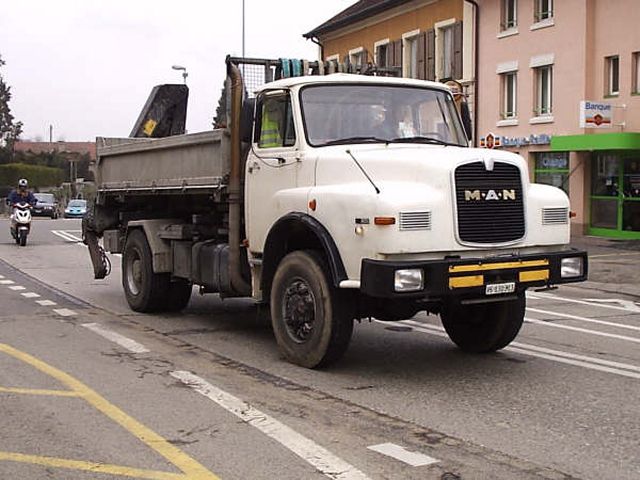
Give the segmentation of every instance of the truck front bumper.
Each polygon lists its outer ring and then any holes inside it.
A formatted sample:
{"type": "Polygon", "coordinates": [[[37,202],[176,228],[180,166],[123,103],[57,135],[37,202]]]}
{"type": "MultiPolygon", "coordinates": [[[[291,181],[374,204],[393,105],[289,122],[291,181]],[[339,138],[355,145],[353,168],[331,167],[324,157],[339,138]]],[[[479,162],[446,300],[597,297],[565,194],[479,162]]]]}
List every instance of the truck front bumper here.
{"type": "Polygon", "coordinates": [[[520,293],[530,287],[548,287],[559,284],[579,282],[587,280],[588,268],[587,252],[575,249],[553,253],[515,256],[513,255],[478,259],[468,258],[445,258],[441,260],[415,261],[383,261],[363,258],[361,272],[361,292],[373,297],[435,300],[450,296],[469,298],[496,297],[505,294],[520,293]]]}

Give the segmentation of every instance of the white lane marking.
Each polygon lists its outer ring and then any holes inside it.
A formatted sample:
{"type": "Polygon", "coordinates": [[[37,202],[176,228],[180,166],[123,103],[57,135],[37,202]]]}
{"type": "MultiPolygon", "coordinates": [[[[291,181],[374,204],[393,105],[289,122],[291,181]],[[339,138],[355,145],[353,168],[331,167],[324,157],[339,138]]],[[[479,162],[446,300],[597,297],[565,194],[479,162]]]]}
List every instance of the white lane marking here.
{"type": "Polygon", "coordinates": [[[0,275],[0,279],[4,279],[5,277],[2,275],[0,275]]]}
{"type": "Polygon", "coordinates": [[[69,309],[63,308],[61,309],[53,309],[53,313],[54,312],[59,315],[65,317],[74,316],[78,314],[74,311],[69,309]]]}
{"type": "Polygon", "coordinates": [[[83,241],[82,238],[75,235],[71,232],[76,232],[81,233],[81,231],[79,231],[73,230],[74,231],[66,230],[61,230],[60,232],[62,233],[71,239],[73,239],[78,242],[82,242],[83,241]]]}
{"type": "Polygon", "coordinates": [[[587,305],[595,307],[611,309],[622,311],[633,311],[624,307],[612,305],[596,303],[588,301],[580,300],[564,297],[562,297],[551,294],[536,292],[535,295],[530,295],[527,297],[534,299],[559,300],[567,302],[580,304],[587,305]]]}
{"type": "Polygon", "coordinates": [[[624,308],[628,310],[633,312],[640,313],[640,307],[633,302],[628,300],[618,299],[604,299],[592,298],[588,298],[583,300],[592,302],[601,303],[611,303],[618,304],[624,308]]]}
{"type": "Polygon", "coordinates": [[[52,230],[51,233],[67,241],[68,242],[78,243],[80,241],[81,243],[81,239],[78,239],[78,238],[68,234],[64,231],[52,230]]]}
{"type": "Polygon", "coordinates": [[[147,353],[151,351],[134,340],[124,336],[118,333],[105,328],[97,323],[88,323],[86,324],[82,324],[82,326],[134,353],[147,353]]]}
{"type": "Polygon", "coordinates": [[[614,327],[627,329],[636,331],[640,331],[640,327],[636,326],[623,324],[601,320],[567,314],[545,310],[527,307],[527,310],[532,312],[544,314],[586,322],[614,327]]]}
{"type": "Polygon", "coordinates": [[[39,298],[40,296],[40,295],[34,292],[25,292],[25,293],[20,294],[26,298],[39,298]]]}
{"type": "Polygon", "coordinates": [[[587,329],[546,321],[525,317],[525,322],[538,325],[555,328],[573,331],[582,333],[616,339],[636,343],[640,343],[640,338],[636,338],[622,335],[614,334],[587,329]]]}
{"type": "Polygon", "coordinates": [[[312,465],[323,474],[332,479],[347,480],[365,480],[370,479],[365,474],[321,446],[275,419],[251,406],[242,400],[212,385],[203,379],[187,371],[174,371],[169,374],[175,378],[216,403],[220,406],[273,439],[312,465]]]}
{"type": "MultiPolygon", "coordinates": [[[[633,365],[610,361],[600,359],[536,346],[513,341],[509,346],[504,348],[503,350],[515,352],[531,356],[582,367],[589,369],[596,370],[636,379],[640,379],[640,367],[633,365]]],[[[431,335],[448,338],[448,336],[441,327],[433,326],[410,320],[398,322],[398,323],[410,325],[417,331],[431,335]]],[[[382,323],[390,323],[384,322],[376,321],[382,323]]]]}
{"type": "Polygon", "coordinates": [[[57,303],[50,300],[36,300],[36,304],[37,303],[42,306],[52,306],[57,305],[57,303]]]}
{"type": "Polygon", "coordinates": [[[409,451],[398,445],[391,443],[385,443],[383,444],[375,445],[366,447],[369,449],[403,462],[415,467],[429,465],[440,462],[439,460],[423,454],[409,451]]]}
{"type": "Polygon", "coordinates": [[[15,283],[14,281],[5,279],[6,280],[0,280],[0,285],[10,285],[15,283]]]}
{"type": "Polygon", "coordinates": [[[15,291],[19,291],[26,290],[26,287],[17,285],[13,286],[10,286],[9,289],[15,291]]]}

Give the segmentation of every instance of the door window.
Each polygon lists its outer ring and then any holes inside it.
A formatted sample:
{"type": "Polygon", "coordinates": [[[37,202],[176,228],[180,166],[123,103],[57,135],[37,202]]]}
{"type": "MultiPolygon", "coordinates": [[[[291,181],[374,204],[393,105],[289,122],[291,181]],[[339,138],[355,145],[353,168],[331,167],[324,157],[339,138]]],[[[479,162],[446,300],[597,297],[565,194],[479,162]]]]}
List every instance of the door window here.
{"type": "Polygon", "coordinates": [[[290,99],[288,95],[264,95],[260,102],[259,110],[259,117],[256,122],[256,132],[255,137],[258,141],[258,148],[274,148],[289,147],[294,145],[296,141],[295,130],[290,99]]]}

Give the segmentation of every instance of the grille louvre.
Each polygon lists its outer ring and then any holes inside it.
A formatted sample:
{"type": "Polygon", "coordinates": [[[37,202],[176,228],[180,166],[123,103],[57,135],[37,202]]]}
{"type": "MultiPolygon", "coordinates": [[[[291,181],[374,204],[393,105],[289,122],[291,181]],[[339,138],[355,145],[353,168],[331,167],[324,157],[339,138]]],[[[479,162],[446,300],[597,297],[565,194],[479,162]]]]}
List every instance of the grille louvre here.
{"type": "Polygon", "coordinates": [[[522,181],[519,168],[515,165],[496,161],[491,172],[486,170],[483,162],[478,161],[459,166],[455,171],[458,232],[461,241],[472,243],[487,244],[511,242],[523,238],[525,231],[525,222],[522,181]]]}
{"type": "Polygon", "coordinates": [[[400,230],[431,230],[431,211],[417,211],[415,212],[400,212],[400,230]]]}
{"type": "Polygon", "coordinates": [[[560,225],[569,223],[569,211],[567,207],[550,207],[542,209],[542,225],[560,225]]]}

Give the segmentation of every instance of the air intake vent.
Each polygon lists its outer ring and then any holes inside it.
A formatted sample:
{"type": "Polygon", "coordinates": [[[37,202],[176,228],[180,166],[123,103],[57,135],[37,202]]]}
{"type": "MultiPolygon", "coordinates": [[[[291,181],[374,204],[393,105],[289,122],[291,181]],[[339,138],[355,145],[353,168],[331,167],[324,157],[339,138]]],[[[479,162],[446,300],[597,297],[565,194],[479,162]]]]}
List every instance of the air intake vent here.
{"type": "Polygon", "coordinates": [[[400,230],[431,230],[431,211],[418,211],[416,212],[400,212],[400,230]]]}
{"type": "Polygon", "coordinates": [[[455,171],[458,232],[460,240],[464,242],[486,244],[504,243],[522,239],[525,233],[525,221],[521,175],[520,169],[516,165],[495,161],[492,170],[486,170],[483,162],[479,161],[458,166],[455,171]]]}
{"type": "Polygon", "coordinates": [[[557,207],[551,208],[542,208],[542,225],[555,225],[568,224],[569,220],[569,212],[567,207],[557,207]]]}

